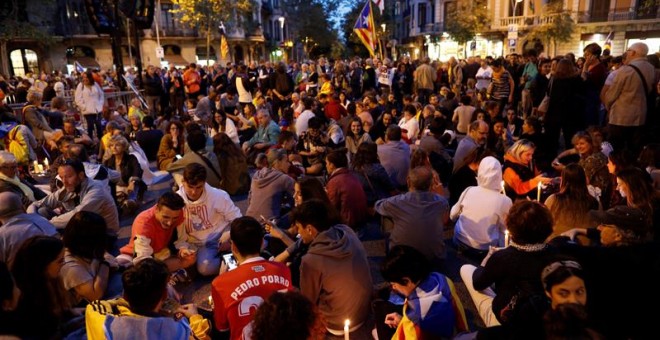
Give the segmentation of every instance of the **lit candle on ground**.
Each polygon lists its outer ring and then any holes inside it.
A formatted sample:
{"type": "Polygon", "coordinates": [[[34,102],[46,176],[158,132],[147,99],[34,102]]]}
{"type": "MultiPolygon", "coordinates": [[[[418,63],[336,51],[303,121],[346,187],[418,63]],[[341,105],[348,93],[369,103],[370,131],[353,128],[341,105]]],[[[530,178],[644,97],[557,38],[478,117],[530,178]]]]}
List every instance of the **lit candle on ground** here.
{"type": "Polygon", "coordinates": [[[40,164],[38,164],[38,173],[44,173],[44,166],[40,164]]]}
{"type": "Polygon", "coordinates": [[[501,181],[501,192],[504,196],[506,194],[505,189],[505,181],[501,181]]]}
{"type": "Polygon", "coordinates": [[[47,158],[45,159],[44,160],[44,169],[47,170],[49,169],[49,162],[47,158]]]}
{"type": "Polygon", "coordinates": [[[213,300],[211,295],[209,295],[208,298],[208,302],[210,307],[213,308],[213,300]]]}
{"type": "Polygon", "coordinates": [[[38,165],[39,165],[37,160],[36,159],[33,163],[34,173],[38,173],[38,167],[39,169],[38,165]]]}
{"type": "Polygon", "coordinates": [[[350,328],[350,320],[348,319],[346,319],[344,323],[344,338],[345,340],[349,340],[350,328]]]}
{"type": "Polygon", "coordinates": [[[540,202],[541,202],[541,194],[542,186],[542,182],[539,182],[537,186],[537,201],[540,202]]]}
{"type": "Polygon", "coordinates": [[[504,247],[508,247],[509,246],[510,236],[509,231],[507,230],[505,230],[504,239],[504,247]]]}

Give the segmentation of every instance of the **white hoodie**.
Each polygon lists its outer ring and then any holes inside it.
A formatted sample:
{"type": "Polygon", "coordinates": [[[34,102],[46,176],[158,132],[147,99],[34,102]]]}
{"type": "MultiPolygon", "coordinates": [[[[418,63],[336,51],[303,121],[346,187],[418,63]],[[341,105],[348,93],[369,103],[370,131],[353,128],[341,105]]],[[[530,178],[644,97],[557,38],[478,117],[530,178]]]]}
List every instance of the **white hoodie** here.
{"type": "Polygon", "coordinates": [[[185,248],[195,250],[203,246],[209,242],[218,242],[223,232],[228,231],[228,226],[234,219],[242,216],[239,208],[235,206],[229,195],[225,191],[211,187],[207,182],[204,188],[204,192],[198,200],[193,202],[189,200],[182,185],[177,193],[182,197],[186,204],[184,208],[184,222],[177,228],[178,236],[178,240],[174,243],[177,249],[185,248]]]}
{"type": "Polygon", "coordinates": [[[458,220],[455,225],[454,236],[456,240],[475,249],[488,250],[489,246],[504,246],[505,217],[512,205],[512,199],[501,193],[502,173],[502,167],[499,161],[493,157],[486,157],[480,163],[477,176],[478,186],[469,187],[465,189],[458,201],[451,209],[450,217],[454,221],[458,220]]]}

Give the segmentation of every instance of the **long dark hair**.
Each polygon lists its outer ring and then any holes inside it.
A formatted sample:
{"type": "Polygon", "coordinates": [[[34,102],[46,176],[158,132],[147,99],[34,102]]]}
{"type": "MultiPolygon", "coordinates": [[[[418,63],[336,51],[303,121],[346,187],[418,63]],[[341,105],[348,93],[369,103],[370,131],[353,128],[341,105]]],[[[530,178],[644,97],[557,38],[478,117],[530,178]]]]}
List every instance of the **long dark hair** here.
{"type": "Polygon", "coordinates": [[[241,161],[245,160],[245,156],[241,149],[236,145],[226,133],[221,132],[213,136],[214,153],[220,158],[229,158],[241,161]]]}
{"type": "Polygon", "coordinates": [[[17,285],[22,292],[18,309],[28,315],[37,311],[43,311],[39,314],[46,314],[55,319],[61,317],[65,310],[69,310],[71,306],[60,277],[50,279],[47,275],[47,268],[60,254],[65,249],[62,241],[56,238],[48,236],[35,236],[26,240],[17,251],[12,267],[12,271],[17,285]]]}
{"type": "Polygon", "coordinates": [[[569,216],[571,220],[578,220],[591,209],[593,209],[594,199],[588,192],[586,175],[584,169],[579,165],[574,163],[566,166],[563,170],[561,176],[561,183],[559,193],[555,194],[555,202],[550,209],[552,216],[555,218],[561,214],[569,216]]]}
{"type": "Polygon", "coordinates": [[[652,186],[648,173],[638,168],[631,168],[622,170],[617,173],[616,177],[622,181],[627,185],[630,194],[626,198],[628,206],[642,210],[646,215],[648,222],[652,222],[653,214],[654,211],[653,202],[658,196],[658,192],[652,186]]]}
{"type": "Polygon", "coordinates": [[[64,231],[63,238],[64,245],[72,255],[86,259],[103,259],[107,243],[107,226],[103,217],[96,213],[87,211],[79,211],[68,222],[64,231]]]}
{"type": "Polygon", "coordinates": [[[358,146],[356,154],[353,158],[352,163],[353,169],[357,170],[361,170],[367,165],[376,163],[380,164],[377,151],[377,145],[374,143],[363,143],[358,146]]]}

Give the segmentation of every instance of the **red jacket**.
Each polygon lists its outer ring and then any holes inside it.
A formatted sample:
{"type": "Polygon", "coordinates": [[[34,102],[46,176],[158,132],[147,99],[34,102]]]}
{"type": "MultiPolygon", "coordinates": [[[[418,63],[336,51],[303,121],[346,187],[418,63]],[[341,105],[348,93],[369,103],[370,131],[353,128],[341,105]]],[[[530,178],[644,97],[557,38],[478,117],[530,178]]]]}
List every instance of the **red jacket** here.
{"type": "Polygon", "coordinates": [[[342,106],[340,102],[332,99],[331,98],[325,106],[324,109],[325,116],[330,119],[330,118],[336,120],[334,121],[338,121],[343,117],[347,115],[347,113],[346,109],[342,106]]]}
{"type": "Polygon", "coordinates": [[[361,183],[358,178],[354,175],[346,168],[339,168],[332,173],[326,186],[326,190],[330,201],[340,214],[343,221],[352,228],[359,227],[367,218],[367,199],[361,183]]]}

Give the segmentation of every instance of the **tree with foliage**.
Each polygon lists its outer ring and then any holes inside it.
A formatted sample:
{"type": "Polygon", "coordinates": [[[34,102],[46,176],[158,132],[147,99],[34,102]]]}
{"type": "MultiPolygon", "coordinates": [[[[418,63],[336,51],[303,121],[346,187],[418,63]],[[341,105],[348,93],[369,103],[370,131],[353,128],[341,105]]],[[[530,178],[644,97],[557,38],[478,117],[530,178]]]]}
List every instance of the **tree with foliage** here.
{"type": "Polygon", "coordinates": [[[486,0],[478,0],[474,1],[466,0],[460,0],[455,3],[455,8],[447,13],[447,19],[445,23],[445,31],[450,35],[452,39],[460,44],[465,44],[475,38],[477,34],[487,31],[490,26],[490,15],[488,11],[486,0]]]}
{"type": "Polygon", "coordinates": [[[338,41],[337,33],[331,28],[331,23],[328,19],[330,12],[335,11],[337,7],[331,8],[329,3],[340,3],[336,0],[329,1],[331,2],[315,0],[282,0],[281,4],[285,12],[288,17],[286,22],[293,40],[303,45],[306,57],[314,59],[322,54],[330,54],[334,57],[338,57],[333,52],[333,47],[338,41]]]}
{"type": "Polygon", "coordinates": [[[35,3],[17,0],[2,0],[0,6],[0,35],[0,39],[4,40],[23,39],[30,39],[39,41],[45,44],[49,44],[53,41],[52,36],[41,28],[36,26],[33,22],[51,21],[47,13],[45,19],[43,14],[37,14],[45,9],[54,6],[53,0],[44,0],[39,3],[35,3]]]}
{"type": "Polygon", "coordinates": [[[206,33],[207,41],[207,66],[210,53],[210,47],[212,32],[221,25],[228,27],[241,24],[242,15],[247,15],[251,13],[253,6],[252,0],[173,0],[174,8],[171,12],[177,15],[181,23],[190,27],[206,33]]]}
{"type": "Polygon", "coordinates": [[[538,39],[544,42],[551,43],[554,50],[552,55],[556,54],[557,44],[570,41],[575,30],[576,24],[569,11],[563,8],[563,2],[559,1],[553,1],[543,6],[543,10],[539,20],[525,36],[526,40],[538,39]]]}

